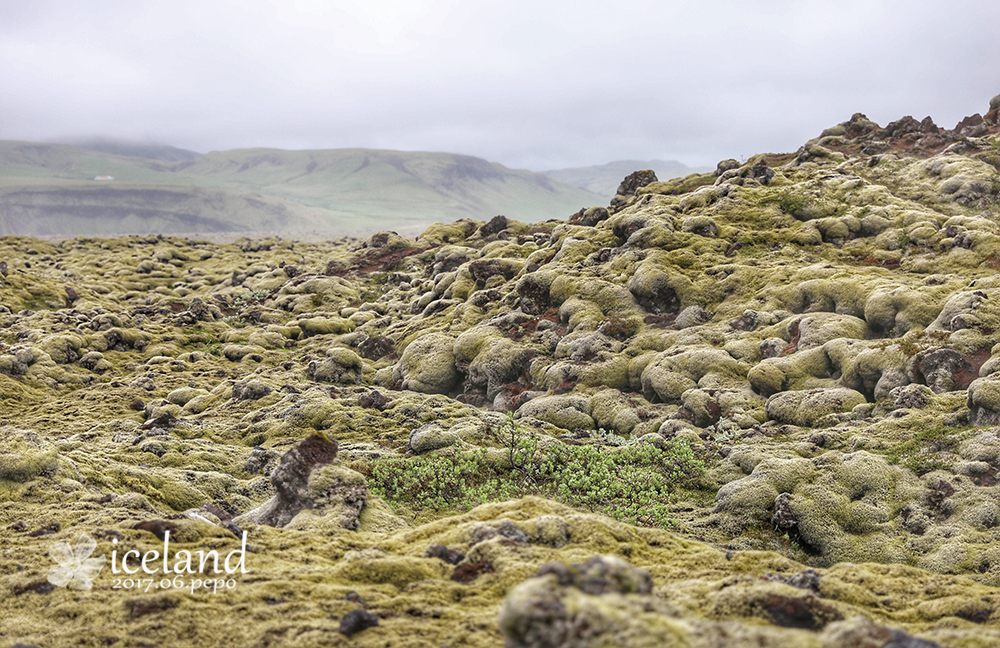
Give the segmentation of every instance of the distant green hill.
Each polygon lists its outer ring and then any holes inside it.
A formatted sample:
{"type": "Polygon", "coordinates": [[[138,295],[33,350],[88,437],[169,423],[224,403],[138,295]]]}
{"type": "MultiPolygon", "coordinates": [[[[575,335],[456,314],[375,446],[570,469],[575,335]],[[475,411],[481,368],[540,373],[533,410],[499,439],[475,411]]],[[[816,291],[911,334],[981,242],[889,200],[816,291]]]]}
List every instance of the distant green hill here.
{"type": "Polygon", "coordinates": [[[291,151],[272,149],[247,149],[213,152],[182,160],[163,159],[169,152],[146,151],[148,156],[124,155],[63,144],[44,144],[0,141],[0,234],[55,236],[138,233],[270,232],[291,235],[313,234],[326,235],[361,234],[384,229],[415,232],[434,222],[448,222],[463,218],[487,220],[498,214],[526,222],[566,217],[584,207],[606,203],[604,197],[533,172],[511,169],[481,159],[457,154],[354,149],[291,151]]]}
{"type": "Polygon", "coordinates": [[[624,177],[635,171],[650,169],[655,171],[659,180],[666,180],[684,176],[694,173],[705,173],[713,169],[706,167],[689,167],[677,161],[651,160],[647,161],[623,160],[595,166],[552,170],[543,172],[555,181],[583,189],[609,199],[615,195],[618,186],[624,177]]]}
{"type": "Polygon", "coordinates": [[[109,138],[91,138],[78,140],[67,140],[62,142],[79,148],[122,156],[135,157],[167,161],[184,161],[194,159],[201,155],[197,152],[155,143],[139,142],[109,138]]]}

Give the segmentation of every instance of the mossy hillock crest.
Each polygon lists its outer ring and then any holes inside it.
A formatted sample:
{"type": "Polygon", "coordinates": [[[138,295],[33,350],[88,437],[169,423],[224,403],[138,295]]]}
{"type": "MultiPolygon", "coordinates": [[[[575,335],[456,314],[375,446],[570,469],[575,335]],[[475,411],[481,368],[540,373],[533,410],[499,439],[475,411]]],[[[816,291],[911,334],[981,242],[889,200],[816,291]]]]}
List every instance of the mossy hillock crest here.
{"type": "Polygon", "coordinates": [[[418,629],[433,644],[493,645],[549,636],[535,603],[564,607],[548,621],[594,620],[592,635],[560,638],[583,645],[718,645],[724,635],[760,645],[848,646],[880,637],[968,646],[997,645],[1000,572],[1000,440],[1000,256],[1000,178],[994,158],[1000,126],[996,108],[949,131],[911,119],[880,127],[858,114],[793,153],[722,162],[716,171],[662,182],[645,176],[609,208],[592,205],[566,221],[464,220],[434,225],[415,238],[385,231],[364,240],[305,242],[271,237],[221,244],[164,236],[66,239],[0,237],[0,480],[4,618],[14,619],[11,640],[58,645],[111,612],[124,623],[106,631],[110,642],[189,622],[193,645],[236,637],[251,645],[291,636],[302,645],[321,645],[362,598],[380,623],[351,637],[361,645],[400,641],[418,629]],[[175,525],[178,548],[223,547],[246,529],[254,578],[219,600],[172,592],[153,598],[96,581],[90,599],[59,624],[50,623],[48,603],[71,605],[63,589],[41,593],[48,541],[73,541],[85,530],[108,553],[113,537],[144,549],[163,543],[140,524],[161,520],[175,525]],[[289,472],[301,443],[337,442],[311,471],[289,472]],[[598,580],[648,582],[652,586],[591,589],[598,580]],[[254,617],[226,618],[233,605],[247,605],[254,617]]]}

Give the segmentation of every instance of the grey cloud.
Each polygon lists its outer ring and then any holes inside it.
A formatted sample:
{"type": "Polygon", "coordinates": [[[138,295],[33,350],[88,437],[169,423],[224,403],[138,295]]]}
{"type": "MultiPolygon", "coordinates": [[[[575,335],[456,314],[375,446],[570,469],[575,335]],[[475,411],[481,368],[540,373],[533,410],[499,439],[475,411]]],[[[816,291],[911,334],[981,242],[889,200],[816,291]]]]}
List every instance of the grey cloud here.
{"type": "Polygon", "coordinates": [[[720,158],[794,149],[805,140],[859,110],[882,124],[907,114],[928,115],[949,128],[1000,92],[1000,46],[993,29],[1000,21],[1000,5],[990,2],[953,2],[945,9],[936,3],[891,1],[845,2],[628,2],[624,3],[512,2],[267,2],[263,0],[142,3],[91,0],[72,3],[0,2],[0,87],[6,88],[0,111],[0,139],[39,139],[100,134],[160,141],[197,150],[258,146],[317,148],[356,146],[455,151],[534,169],[601,163],[622,158],[674,158],[707,165],[720,158]]]}

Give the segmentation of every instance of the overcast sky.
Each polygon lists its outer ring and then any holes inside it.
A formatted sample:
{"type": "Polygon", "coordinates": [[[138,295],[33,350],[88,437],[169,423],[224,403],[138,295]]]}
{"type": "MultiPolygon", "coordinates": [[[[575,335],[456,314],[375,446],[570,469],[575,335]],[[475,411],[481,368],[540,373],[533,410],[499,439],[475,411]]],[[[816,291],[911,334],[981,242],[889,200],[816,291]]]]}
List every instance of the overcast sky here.
{"type": "Polygon", "coordinates": [[[904,115],[930,116],[949,129],[967,114],[986,112],[990,97],[1000,93],[1000,1],[686,0],[596,2],[549,0],[273,0],[74,0],[0,0],[0,139],[47,140],[98,135],[164,143],[199,151],[262,146],[294,149],[360,147],[459,152],[533,170],[599,164],[620,159],[676,159],[692,165],[714,165],[719,159],[793,150],[825,128],[861,112],[883,125],[904,115]]]}

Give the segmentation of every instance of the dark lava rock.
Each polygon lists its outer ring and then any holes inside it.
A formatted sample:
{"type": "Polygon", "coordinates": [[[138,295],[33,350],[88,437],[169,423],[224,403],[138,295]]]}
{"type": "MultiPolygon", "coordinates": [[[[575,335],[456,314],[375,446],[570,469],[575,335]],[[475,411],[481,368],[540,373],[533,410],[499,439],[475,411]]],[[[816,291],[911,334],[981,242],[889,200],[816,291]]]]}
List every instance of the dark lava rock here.
{"type": "Polygon", "coordinates": [[[479,228],[479,233],[485,237],[491,236],[497,234],[508,227],[508,221],[506,217],[502,215],[497,215],[490,220],[490,221],[479,228]]]}
{"type": "Polygon", "coordinates": [[[256,516],[255,523],[278,527],[284,527],[296,514],[314,505],[309,493],[308,484],[309,476],[314,468],[332,462],[337,456],[337,442],[316,431],[282,456],[279,464],[271,475],[271,480],[278,494],[264,506],[256,516]]]}
{"type": "Polygon", "coordinates": [[[774,506],[774,513],[772,517],[772,523],[777,530],[782,531],[787,531],[798,526],[798,521],[791,509],[790,502],[791,495],[788,493],[782,493],[777,496],[774,506]]]}
{"type": "Polygon", "coordinates": [[[148,376],[141,376],[132,381],[130,385],[131,388],[142,389],[151,392],[155,390],[156,386],[152,378],[148,376]]]}
{"type": "Polygon", "coordinates": [[[387,356],[395,355],[395,348],[391,339],[383,337],[378,338],[372,337],[368,337],[358,346],[358,350],[361,356],[370,360],[377,360],[387,356]]]}
{"type": "Polygon", "coordinates": [[[438,558],[448,564],[456,565],[465,559],[465,555],[461,552],[454,549],[450,549],[446,546],[442,544],[435,544],[428,547],[425,553],[425,557],[438,558]]]}
{"type": "Polygon", "coordinates": [[[611,202],[609,208],[610,213],[616,213],[628,205],[635,197],[638,189],[658,181],[655,172],[651,170],[644,170],[634,172],[626,177],[619,186],[614,197],[611,202]]]}
{"type": "Polygon", "coordinates": [[[153,419],[147,421],[142,425],[142,429],[148,430],[157,428],[166,429],[174,427],[178,422],[178,418],[169,412],[167,412],[153,419]]]}
{"type": "Polygon", "coordinates": [[[767,581],[784,583],[800,589],[809,589],[818,593],[820,580],[822,575],[812,568],[808,568],[791,576],[785,576],[768,572],[762,578],[767,581]]]}
{"type": "Polygon", "coordinates": [[[928,502],[932,510],[939,512],[946,512],[947,507],[945,506],[946,499],[955,493],[954,487],[948,482],[942,479],[939,479],[929,484],[928,502]]]}
{"type": "Polygon", "coordinates": [[[753,331],[761,324],[761,312],[750,309],[746,309],[740,317],[732,321],[730,325],[735,329],[745,331],[753,331]]]}
{"type": "Polygon", "coordinates": [[[377,616],[363,609],[356,609],[344,615],[340,623],[338,631],[347,636],[351,636],[379,624],[377,616]]]}
{"type": "Polygon", "coordinates": [[[754,165],[751,170],[751,177],[764,185],[768,185],[775,175],[775,171],[773,169],[769,168],[765,161],[761,161],[754,165]]]}
{"type": "Polygon", "coordinates": [[[167,449],[160,443],[156,441],[149,441],[140,446],[140,451],[152,454],[158,457],[162,457],[167,453],[167,449]]]}
{"type": "Polygon", "coordinates": [[[12,592],[15,596],[19,596],[28,592],[33,592],[39,594],[48,594],[52,592],[55,587],[45,579],[40,581],[34,581],[25,585],[17,585],[12,588],[12,592]]]}
{"type": "Polygon", "coordinates": [[[451,577],[451,580],[459,583],[466,584],[470,583],[483,573],[493,573],[495,569],[492,562],[482,562],[480,563],[471,563],[461,564],[456,567],[451,577]]]}
{"type": "Polygon", "coordinates": [[[388,400],[382,393],[373,389],[360,395],[358,399],[359,405],[364,408],[369,409],[383,410],[388,402],[388,400]]]}
{"type": "Polygon", "coordinates": [[[924,383],[935,393],[966,389],[972,381],[979,377],[978,373],[968,360],[960,353],[951,347],[935,347],[917,354],[912,361],[913,374],[917,382],[924,383]]]}
{"type": "MultiPolygon", "coordinates": [[[[99,528],[94,531],[94,536],[103,539],[116,539],[120,541],[124,538],[123,534],[116,530],[99,528]]],[[[99,503],[108,503],[106,502],[101,502],[98,500],[99,503]]]]}
{"type": "Polygon", "coordinates": [[[728,159],[720,161],[717,165],[717,169],[714,172],[716,176],[720,176],[727,171],[732,170],[739,169],[741,165],[737,160],[733,159],[728,159]]]}
{"type": "Polygon", "coordinates": [[[61,525],[57,522],[53,522],[28,533],[28,537],[39,537],[44,535],[48,535],[56,533],[61,530],[61,525]]]}
{"type": "Polygon", "coordinates": [[[221,502],[230,510],[226,510],[210,502],[204,502],[200,508],[200,510],[213,514],[223,522],[231,521],[235,516],[240,514],[239,510],[225,502],[221,502]]]}
{"type": "Polygon", "coordinates": [[[629,196],[635,195],[638,189],[658,181],[657,177],[654,171],[650,170],[642,170],[633,172],[624,178],[616,191],[616,195],[629,196]]]}
{"type": "Polygon", "coordinates": [[[468,267],[473,279],[479,288],[484,287],[487,281],[493,276],[502,275],[507,282],[512,278],[517,270],[516,266],[493,259],[482,259],[470,263],[468,267]]]}
{"type": "Polygon", "coordinates": [[[201,321],[215,321],[215,316],[211,308],[202,300],[196,297],[192,299],[186,311],[177,316],[179,323],[189,325],[201,321]]]}
{"type": "Polygon", "coordinates": [[[892,400],[891,407],[893,410],[900,409],[920,409],[925,407],[928,403],[933,393],[929,388],[923,385],[912,384],[894,388],[889,392],[889,396],[892,400]]]}
{"type": "Polygon", "coordinates": [[[761,600],[757,601],[757,606],[777,625],[790,628],[800,628],[816,630],[821,628],[833,621],[842,620],[843,616],[833,607],[822,602],[812,595],[801,597],[791,597],[774,594],[770,594],[761,600]]]}
{"type": "Polygon", "coordinates": [[[387,246],[390,240],[391,236],[389,236],[395,232],[379,232],[372,235],[363,246],[369,248],[379,248],[387,246]]]}
{"type": "Polygon", "coordinates": [[[104,358],[103,354],[95,351],[91,351],[86,353],[79,359],[78,364],[87,369],[100,373],[106,370],[101,366],[101,362],[104,358]]]}
{"type": "Polygon", "coordinates": [[[584,211],[579,221],[580,225],[591,227],[594,226],[610,217],[610,212],[606,208],[598,206],[599,207],[592,207],[584,211]]]}
{"type": "Polygon", "coordinates": [[[978,609],[963,610],[956,613],[956,616],[975,623],[986,623],[992,615],[993,610],[985,608],[976,608],[978,609]]]}
{"type": "Polygon", "coordinates": [[[131,618],[137,618],[171,609],[177,606],[177,601],[163,596],[151,598],[137,598],[128,600],[123,604],[131,618]]]}
{"type": "Polygon", "coordinates": [[[177,525],[171,521],[159,519],[161,520],[150,520],[138,523],[132,526],[133,529],[142,530],[152,533],[161,540],[165,539],[168,532],[172,534],[176,533],[177,525]]]}

